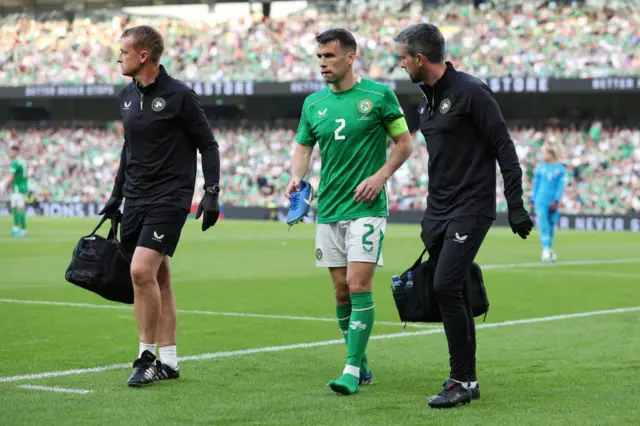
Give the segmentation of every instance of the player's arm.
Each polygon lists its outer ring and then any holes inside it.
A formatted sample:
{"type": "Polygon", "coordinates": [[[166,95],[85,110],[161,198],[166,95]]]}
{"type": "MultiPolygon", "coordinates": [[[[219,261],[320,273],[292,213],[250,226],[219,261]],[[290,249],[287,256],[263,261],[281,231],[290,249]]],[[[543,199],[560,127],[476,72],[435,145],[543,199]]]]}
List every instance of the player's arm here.
{"type": "Polygon", "coordinates": [[[291,170],[291,180],[286,189],[285,195],[288,197],[294,192],[299,190],[300,181],[304,178],[309,168],[311,157],[316,141],[307,118],[307,106],[305,101],[298,127],[297,133],[294,139],[296,143],[292,157],[291,170]]]}
{"type": "Polygon", "coordinates": [[[20,172],[21,166],[14,160],[13,159],[10,166],[11,174],[7,180],[6,183],[6,190],[9,191],[14,181],[16,175],[20,172]]]}
{"type": "Polygon", "coordinates": [[[12,165],[11,171],[12,169],[12,172],[8,179],[6,181],[6,190],[8,191],[13,183],[15,176],[15,174],[13,166],[12,165]]]}
{"type": "Polygon", "coordinates": [[[394,147],[388,159],[379,172],[386,182],[409,157],[412,151],[412,138],[403,111],[395,94],[390,87],[386,87],[382,107],[382,120],[389,136],[394,142],[394,147]]]}
{"type": "Polygon", "coordinates": [[[292,158],[292,165],[291,170],[292,178],[296,178],[300,180],[304,179],[309,167],[312,153],[313,151],[313,146],[303,145],[304,144],[297,143],[294,149],[294,152],[292,158]]]}
{"type": "Polygon", "coordinates": [[[387,180],[399,169],[409,157],[412,151],[412,138],[410,133],[402,110],[395,94],[390,88],[386,88],[383,100],[381,117],[382,123],[388,134],[394,142],[394,146],[389,157],[383,166],[379,169],[375,175],[360,183],[356,189],[354,198],[356,202],[372,202],[377,198],[387,180]]]}
{"type": "Polygon", "coordinates": [[[180,118],[191,143],[197,148],[201,155],[201,161],[204,178],[204,189],[219,185],[220,177],[220,157],[218,144],[214,137],[212,130],[199,100],[195,92],[192,90],[184,94],[181,111],[180,118]]]}
{"type": "Polygon", "coordinates": [[[379,171],[379,172],[386,182],[402,165],[410,157],[412,150],[412,138],[407,125],[406,121],[404,117],[400,117],[385,125],[389,135],[394,142],[394,146],[388,159],[379,171]]]}
{"type": "Polygon", "coordinates": [[[467,108],[476,127],[488,142],[497,159],[504,181],[504,193],[510,210],[523,207],[522,169],[520,165],[513,141],[512,141],[499,107],[493,96],[486,87],[477,85],[470,85],[464,89],[467,97],[467,108]]]}

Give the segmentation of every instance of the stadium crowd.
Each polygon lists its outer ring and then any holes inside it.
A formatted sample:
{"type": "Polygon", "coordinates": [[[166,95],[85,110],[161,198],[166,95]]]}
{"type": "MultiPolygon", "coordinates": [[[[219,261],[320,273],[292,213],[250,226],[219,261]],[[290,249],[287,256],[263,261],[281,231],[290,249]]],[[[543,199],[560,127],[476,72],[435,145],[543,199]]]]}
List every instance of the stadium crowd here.
{"type": "MultiPolygon", "coordinates": [[[[36,20],[25,16],[5,18],[0,25],[0,81],[4,85],[121,83],[125,81],[115,63],[119,50],[118,39],[125,27],[146,23],[156,26],[164,34],[166,46],[164,64],[173,75],[184,80],[214,81],[227,80],[284,81],[319,78],[314,52],[316,32],[334,26],[344,26],[356,33],[360,47],[357,69],[371,78],[406,78],[404,71],[399,68],[392,39],[399,30],[416,19],[396,15],[368,12],[352,16],[336,15],[316,16],[310,10],[284,19],[269,19],[254,15],[244,16],[225,21],[132,17],[103,14],[76,18],[71,22],[64,20],[36,20]]],[[[613,76],[638,75],[640,68],[640,8],[613,11],[609,6],[599,9],[559,6],[555,8],[494,10],[481,10],[468,7],[426,9],[423,18],[440,26],[447,40],[448,58],[465,70],[480,77],[512,75],[595,78],[613,76]]]]}
{"type": "MultiPolygon", "coordinates": [[[[549,126],[545,128],[513,127],[511,131],[524,172],[525,196],[530,195],[534,170],[540,159],[540,148],[545,144],[550,144],[558,150],[562,162],[567,165],[567,184],[561,204],[564,213],[621,214],[640,211],[640,128],[604,127],[599,121],[584,130],[549,126]]],[[[14,143],[21,146],[29,167],[30,187],[39,201],[102,203],[106,201],[117,169],[123,136],[120,123],[113,123],[103,128],[89,127],[55,128],[21,130],[9,128],[0,128],[0,181],[8,175],[7,147],[14,143]]],[[[223,203],[241,206],[268,206],[271,202],[286,208],[288,200],[282,195],[290,176],[288,172],[295,128],[271,128],[256,125],[231,128],[215,128],[214,132],[221,148],[222,186],[224,190],[221,197],[223,203]]],[[[399,169],[389,183],[390,210],[425,209],[428,179],[427,166],[428,152],[419,132],[415,137],[414,151],[409,161],[399,169]]],[[[317,189],[320,176],[320,163],[317,148],[314,152],[309,179],[317,189]]],[[[502,181],[498,171],[497,188],[498,211],[506,211],[506,204],[502,192],[502,181]]],[[[202,175],[199,170],[197,188],[203,187],[202,175]]],[[[199,201],[201,194],[198,190],[194,201],[199,201]]]]}

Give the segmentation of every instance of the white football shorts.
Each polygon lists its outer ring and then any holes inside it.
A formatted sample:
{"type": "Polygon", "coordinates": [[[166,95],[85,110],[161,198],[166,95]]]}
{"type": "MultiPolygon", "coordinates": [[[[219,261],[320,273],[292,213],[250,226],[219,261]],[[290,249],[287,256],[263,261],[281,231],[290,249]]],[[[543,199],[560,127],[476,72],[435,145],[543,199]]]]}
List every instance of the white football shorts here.
{"type": "Polygon", "coordinates": [[[24,195],[20,193],[13,193],[12,195],[11,193],[11,198],[10,205],[11,209],[23,210],[25,207],[25,202],[24,195]]]}
{"type": "Polygon", "coordinates": [[[346,267],[349,262],[356,262],[373,263],[383,267],[382,249],[387,217],[367,217],[351,220],[347,220],[326,224],[317,224],[316,231],[316,267],[346,267]]]}

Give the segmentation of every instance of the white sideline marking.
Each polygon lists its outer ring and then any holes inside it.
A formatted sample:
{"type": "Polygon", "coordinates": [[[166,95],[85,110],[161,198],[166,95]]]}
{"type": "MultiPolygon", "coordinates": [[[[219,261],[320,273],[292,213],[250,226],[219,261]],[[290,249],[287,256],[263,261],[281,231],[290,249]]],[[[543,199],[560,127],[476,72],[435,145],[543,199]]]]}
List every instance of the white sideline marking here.
{"type": "MultiPolygon", "coordinates": [[[[289,350],[344,344],[344,339],[330,340],[280,346],[265,347],[223,352],[208,353],[178,358],[181,361],[196,361],[247,355],[259,353],[278,352],[289,350]]],[[[576,318],[640,311],[640,306],[634,307],[576,313],[508,321],[477,325],[475,329],[495,328],[515,325],[536,323],[576,318]]],[[[107,371],[120,369],[131,368],[131,363],[116,364],[89,368],[57,371],[5,377],[0,377],[0,383],[14,382],[28,380],[34,380],[47,378],[107,371]]],[[[370,336],[370,340],[382,340],[406,337],[411,337],[441,333],[445,330],[441,327],[432,329],[410,332],[405,332],[370,336]]]]}
{"type": "MultiPolygon", "coordinates": [[[[586,276],[594,277],[596,276],[600,277],[621,278],[638,279],[640,278],[640,274],[628,273],[622,273],[599,271],[564,271],[536,270],[535,273],[551,273],[555,275],[563,275],[586,276]]],[[[528,268],[522,268],[525,272],[528,268]]]]}
{"type": "MultiPolygon", "coordinates": [[[[224,312],[197,310],[184,310],[178,309],[177,313],[221,316],[242,317],[292,320],[330,322],[335,323],[338,319],[332,318],[308,317],[251,313],[233,312],[224,312]]],[[[134,308],[127,306],[99,304],[80,303],[68,302],[42,301],[30,300],[8,299],[0,298],[0,303],[32,304],[39,305],[75,307],[123,310],[131,311],[134,308]]],[[[404,325],[400,321],[396,322],[390,321],[376,321],[375,324],[380,325],[400,326],[404,325]]],[[[408,327],[421,328],[433,328],[436,326],[425,324],[407,324],[408,327]]]]}
{"type": "Polygon", "coordinates": [[[55,386],[50,386],[28,385],[21,385],[17,388],[36,390],[49,391],[61,393],[69,393],[84,394],[93,393],[93,390],[79,389],[64,388],[55,386]]]}
{"type": "Polygon", "coordinates": [[[558,261],[554,263],[531,262],[527,263],[507,264],[480,265],[481,269],[503,269],[526,268],[544,268],[564,266],[596,265],[603,264],[613,264],[636,263],[640,262],[640,258],[624,258],[622,259],[589,260],[558,261]]]}
{"type": "MultiPolygon", "coordinates": [[[[560,261],[549,264],[538,262],[511,264],[495,264],[481,265],[482,270],[516,269],[519,268],[543,268],[563,266],[582,265],[613,264],[633,263],[640,262],[640,258],[628,258],[626,259],[584,260],[568,261],[560,261]]],[[[328,318],[297,316],[252,313],[232,312],[223,312],[199,310],[184,310],[178,309],[177,313],[220,316],[241,317],[272,319],[295,320],[325,322],[336,322],[335,318],[328,318]]],[[[11,299],[0,298],[0,303],[10,303],[43,305],[108,309],[133,310],[130,306],[98,304],[66,302],[46,301],[11,299]]],[[[406,327],[431,329],[435,327],[427,324],[417,324],[407,323],[406,327]]],[[[377,325],[399,326],[403,324],[399,322],[387,321],[376,321],[377,325]]]]}

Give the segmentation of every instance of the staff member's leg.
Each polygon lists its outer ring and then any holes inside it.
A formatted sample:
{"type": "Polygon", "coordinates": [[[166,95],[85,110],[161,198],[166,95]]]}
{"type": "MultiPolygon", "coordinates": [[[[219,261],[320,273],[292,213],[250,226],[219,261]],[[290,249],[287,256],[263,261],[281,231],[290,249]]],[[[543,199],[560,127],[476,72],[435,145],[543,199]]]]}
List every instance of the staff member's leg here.
{"type": "MultiPolygon", "coordinates": [[[[139,328],[140,342],[138,359],[134,363],[134,370],[128,382],[129,386],[146,386],[159,379],[178,378],[177,352],[175,344],[176,320],[175,305],[171,289],[170,272],[168,266],[168,258],[174,255],[188,211],[170,206],[153,206],[146,209],[139,232],[139,236],[131,264],[131,273],[134,289],[134,308],[139,328]],[[156,361],[155,351],[157,342],[161,345],[160,350],[161,364],[156,361]]],[[[123,214],[123,229],[125,222],[123,214]]]]}
{"type": "Polygon", "coordinates": [[[161,302],[161,310],[160,319],[156,334],[156,341],[158,348],[160,361],[157,365],[158,369],[157,377],[159,380],[179,378],[179,370],[177,354],[176,338],[177,324],[177,315],[174,297],[171,284],[171,274],[169,262],[170,256],[165,255],[157,273],[157,279],[160,290],[161,302]]]}
{"type": "Polygon", "coordinates": [[[446,381],[443,392],[429,399],[429,406],[436,408],[448,408],[470,402],[472,397],[469,383],[474,375],[475,354],[475,328],[467,297],[464,288],[464,280],[479,249],[492,223],[492,219],[484,217],[465,217],[451,220],[447,225],[444,240],[435,271],[434,280],[434,289],[441,311],[450,354],[450,378],[446,381]]]}

